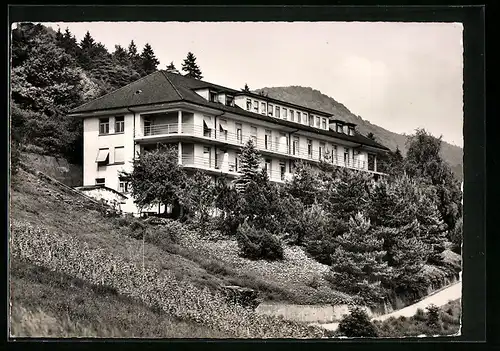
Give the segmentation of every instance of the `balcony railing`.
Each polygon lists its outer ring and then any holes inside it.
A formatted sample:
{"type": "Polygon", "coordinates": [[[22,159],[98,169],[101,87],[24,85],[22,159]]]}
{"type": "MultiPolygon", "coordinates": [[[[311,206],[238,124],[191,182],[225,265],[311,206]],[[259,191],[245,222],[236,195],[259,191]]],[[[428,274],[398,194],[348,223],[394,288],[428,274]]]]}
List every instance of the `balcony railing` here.
{"type": "MultiPolygon", "coordinates": [[[[279,135],[277,139],[275,134],[268,137],[260,138],[252,134],[237,133],[224,130],[219,127],[217,130],[210,128],[183,123],[181,126],[181,133],[184,135],[190,135],[209,140],[219,141],[223,143],[242,147],[246,144],[248,140],[253,139],[257,149],[262,152],[267,152],[279,155],[288,156],[292,156],[300,159],[314,161],[318,162],[322,160],[334,165],[351,168],[368,170],[367,165],[367,161],[351,157],[347,158],[342,154],[337,154],[331,151],[327,152],[326,149],[313,148],[301,147],[289,140],[288,136],[279,135]]],[[[144,127],[144,136],[176,135],[180,133],[178,124],[160,124],[144,127]]]]}
{"type": "MultiPolygon", "coordinates": [[[[236,169],[236,163],[220,160],[215,161],[213,158],[200,156],[188,155],[182,155],[182,165],[185,167],[191,167],[206,170],[210,170],[216,172],[221,172],[229,174],[236,176],[240,173],[241,169],[236,169]]],[[[287,172],[283,173],[279,170],[274,170],[272,169],[267,172],[269,176],[270,180],[277,181],[284,181],[292,175],[287,172]]]]}

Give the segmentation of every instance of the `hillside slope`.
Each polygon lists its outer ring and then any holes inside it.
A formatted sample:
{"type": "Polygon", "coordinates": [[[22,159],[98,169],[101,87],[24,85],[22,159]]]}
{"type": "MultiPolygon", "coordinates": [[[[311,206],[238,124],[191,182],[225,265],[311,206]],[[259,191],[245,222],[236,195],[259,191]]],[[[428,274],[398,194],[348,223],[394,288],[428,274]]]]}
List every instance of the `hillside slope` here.
{"type": "MultiPolygon", "coordinates": [[[[373,133],[379,142],[393,150],[398,147],[405,155],[407,136],[401,134],[395,133],[371,123],[354,114],[345,106],[334,99],[310,87],[292,86],[287,87],[265,87],[254,91],[258,93],[265,93],[270,97],[315,109],[331,113],[340,119],[357,124],[358,131],[363,134],[373,133]]],[[[461,180],[462,178],[463,156],[463,151],[460,147],[444,142],[442,144],[442,155],[452,168],[456,176],[461,180]]]]}

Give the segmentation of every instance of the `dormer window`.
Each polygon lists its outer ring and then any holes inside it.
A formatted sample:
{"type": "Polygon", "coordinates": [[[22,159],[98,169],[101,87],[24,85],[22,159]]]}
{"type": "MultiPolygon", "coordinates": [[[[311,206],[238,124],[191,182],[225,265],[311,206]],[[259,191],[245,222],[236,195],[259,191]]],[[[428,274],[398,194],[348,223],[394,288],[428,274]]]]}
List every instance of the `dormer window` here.
{"type": "Polygon", "coordinates": [[[343,133],[343,128],[342,124],[338,123],[336,125],[336,131],[339,133],[343,133]]]}
{"type": "Polygon", "coordinates": [[[347,136],[348,132],[348,126],[346,125],[344,126],[343,127],[343,131],[347,136]]]}
{"type": "Polygon", "coordinates": [[[229,106],[233,106],[234,104],[234,97],[230,95],[226,95],[226,105],[229,106]]]}
{"type": "Polygon", "coordinates": [[[209,101],[212,102],[218,102],[218,97],[217,92],[211,91],[209,93],[209,101]]]}
{"type": "Polygon", "coordinates": [[[353,126],[349,126],[348,129],[348,135],[353,136],[354,136],[355,132],[355,128],[353,126]]]}
{"type": "Polygon", "coordinates": [[[254,112],[257,113],[258,113],[259,107],[259,102],[255,100],[254,99],[253,104],[254,112]]]}
{"type": "Polygon", "coordinates": [[[266,103],[262,102],[261,103],[261,113],[265,115],[266,113],[266,103]]]}
{"type": "Polygon", "coordinates": [[[327,120],[326,118],[322,118],[322,129],[325,129],[326,131],[327,127],[327,120]]]}
{"type": "Polygon", "coordinates": [[[246,102],[246,108],[249,112],[250,111],[252,107],[252,103],[251,99],[247,99],[246,102]]]}
{"type": "Polygon", "coordinates": [[[268,114],[269,116],[273,116],[273,105],[269,104],[268,109],[268,114]]]}

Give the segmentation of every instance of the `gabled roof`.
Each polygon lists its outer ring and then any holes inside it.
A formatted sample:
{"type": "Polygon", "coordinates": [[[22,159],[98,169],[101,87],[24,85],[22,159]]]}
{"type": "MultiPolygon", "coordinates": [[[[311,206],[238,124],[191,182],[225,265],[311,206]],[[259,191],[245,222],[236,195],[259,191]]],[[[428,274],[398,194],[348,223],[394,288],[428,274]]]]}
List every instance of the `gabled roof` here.
{"type": "MultiPolygon", "coordinates": [[[[370,146],[384,150],[390,150],[384,146],[360,134],[352,136],[337,132],[331,129],[327,130],[320,129],[273,117],[249,111],[237,106],[228,106],[215,102],[210,102],[195,92],[195,90],[206,88],[232,93],[236,95],[239,91],[184,76],[179,74],[162,71],[157,71],[149,75],[116,90],[84,104],[70,111],[69,115],[87,112],[103,111],[112,109],[152,105],[164,103],[181,102],[186,102],[219,110],[223,112],[227,112],[250,117],[268,122],[327,136],[370,146]]],[[[256,95],[263,99],[270,99],[264,96],[256,95]]],[[[306,108],[300,107],[304,110],[311,110],[306,108]]]]}

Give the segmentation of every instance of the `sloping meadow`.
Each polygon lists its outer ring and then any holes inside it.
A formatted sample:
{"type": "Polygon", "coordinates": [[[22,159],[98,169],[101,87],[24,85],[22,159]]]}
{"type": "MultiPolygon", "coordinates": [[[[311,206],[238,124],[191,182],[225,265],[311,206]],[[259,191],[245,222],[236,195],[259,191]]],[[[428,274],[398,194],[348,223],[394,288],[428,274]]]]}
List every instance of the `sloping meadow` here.
{"type": "Polygon", "coordinates": [[[167,271],[162,271],[148,262],[143,268],[116,254],[92,245],[93,247],[75,237],[67,236],[59,232],[50,232],[39,226],[34,226],[14,219],[11,224],[10,245],[10,253],[13,257],[28,260],[34,264],[83,279],[93,284],[98,284],[115,288],[121,294],[136,298],[153,307],[160,308],[171,315],[183,319],[196,321],[217,330],[230,331],[240,338],[320,338],[325,336],[322,329],[288,321],[269,316],[261,315],[237,305],[227,304],[223,295],[215,292],[210,292],[207,288],[201,289],[188,282],[178,281],[174,275],[167,271]]]}

